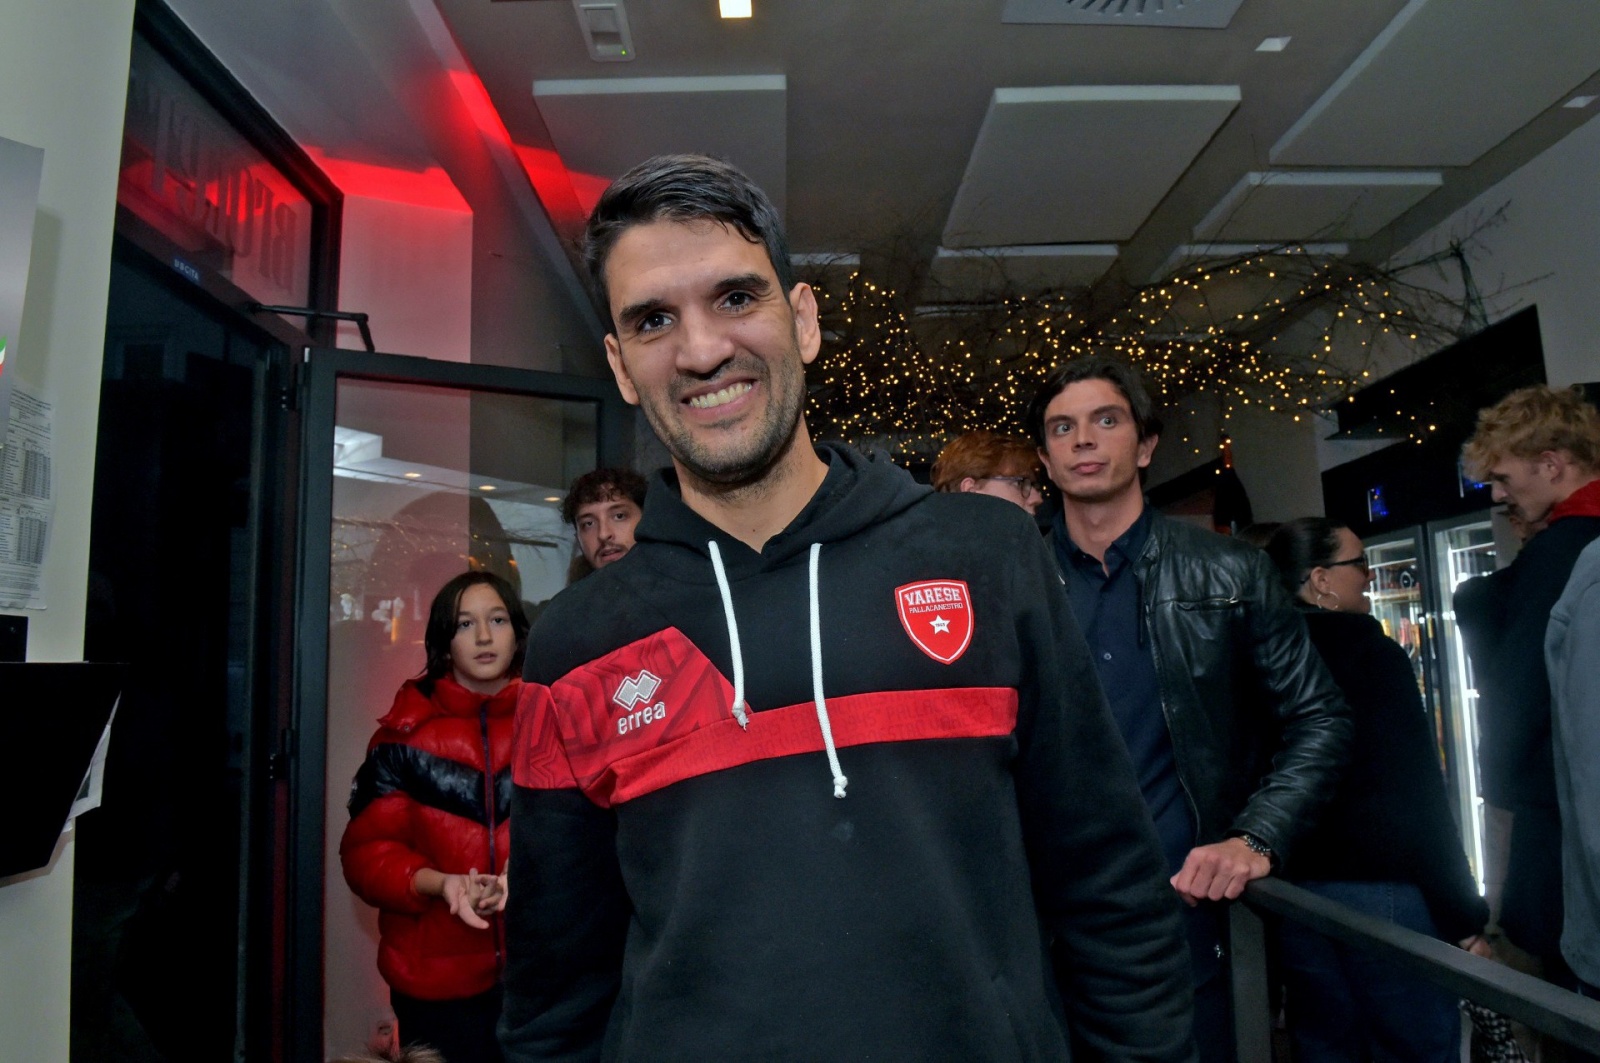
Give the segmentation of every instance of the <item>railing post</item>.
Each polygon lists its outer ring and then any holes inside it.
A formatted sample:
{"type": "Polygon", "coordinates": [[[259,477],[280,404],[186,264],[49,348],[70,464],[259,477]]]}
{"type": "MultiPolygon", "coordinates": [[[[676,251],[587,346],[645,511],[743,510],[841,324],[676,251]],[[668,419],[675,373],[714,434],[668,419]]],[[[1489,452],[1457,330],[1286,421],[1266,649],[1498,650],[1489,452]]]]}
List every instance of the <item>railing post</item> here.
{"type": "Polygon", "coordinates": [[[1231,958],[1230,964],[1235,1044],[1238,1063],[1272,1063],[1271,1037],[1272,1019],[1270,1011],[1265,925],[1261,917],[1242,902],[1228,905],[1228,921],[1231,958]]]}

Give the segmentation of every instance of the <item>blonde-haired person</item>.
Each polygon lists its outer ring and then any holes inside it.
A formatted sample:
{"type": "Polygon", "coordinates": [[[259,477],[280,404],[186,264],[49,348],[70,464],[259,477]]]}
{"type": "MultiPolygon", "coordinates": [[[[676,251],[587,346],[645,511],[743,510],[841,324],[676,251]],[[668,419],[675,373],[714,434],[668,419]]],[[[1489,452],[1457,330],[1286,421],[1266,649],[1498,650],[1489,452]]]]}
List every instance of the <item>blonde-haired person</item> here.
{"type": "Polygon", "coordinates": [[[1007,500],[1021,506],[1031,514],[1036,513],[1043,500],[1039,479],[1041,471],[1036,451],[1028,441],[986,430],[975,430],[963,434],[946,444],[933,463],[931,484],[937,491],[982,493],[1007,500]]]}
{"type": "Polygon", "coordinates": [[[1490,484],[1494,500],[1530,526],[1548,525],[1530,539],[1497,581],[1498,625],[1491,637],[1479,640],[1473,662],[1479,694],[1479,757],[1485,800],[1512,813],[1511,837],[1499,918],[1500,927],[1511,942],[1542,960],[1547,979],[1570,987],[1573,979],[1560,954],[1562,922],[1561,837],[1553,763],[1550,685],[1541,663],[1549,618],[1583,549],[1600,535],[1600,413],[1575,390],[1540,386],[1519,389],[1479,414],[1476,430],[1463,449],[1463,462],[1469,474],[1490,484]]]}

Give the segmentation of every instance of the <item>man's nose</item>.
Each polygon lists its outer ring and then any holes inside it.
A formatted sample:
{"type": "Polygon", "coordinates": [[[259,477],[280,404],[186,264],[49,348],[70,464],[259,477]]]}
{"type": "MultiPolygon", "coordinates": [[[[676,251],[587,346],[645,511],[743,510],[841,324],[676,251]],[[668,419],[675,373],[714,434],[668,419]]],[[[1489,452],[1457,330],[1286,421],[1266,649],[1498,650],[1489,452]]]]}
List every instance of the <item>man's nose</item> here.
{"type": "Polygon", "coordinates": [[[1491,485],[1491,500],[1497,504],[1503,504],[1508,500],[1501,484],[1495,483],[1491,485]]]}
{"type": "Polygon", "coordinates": [[[691,312],[685,314],[680,324],[676,364],[680,371],[699,376],[709,376],[732,357],[735,349],[727,325],[710,312],[691,312]]]}

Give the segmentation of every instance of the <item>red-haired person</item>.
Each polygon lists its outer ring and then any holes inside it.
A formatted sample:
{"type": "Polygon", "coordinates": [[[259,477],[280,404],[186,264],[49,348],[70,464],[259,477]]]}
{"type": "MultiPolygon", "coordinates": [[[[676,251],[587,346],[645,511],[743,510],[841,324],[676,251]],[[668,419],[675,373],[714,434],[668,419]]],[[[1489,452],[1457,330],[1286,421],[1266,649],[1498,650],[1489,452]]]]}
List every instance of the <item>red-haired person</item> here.
{"type": "Polygon", "coordinates": [[[388,983],[403,1043],[432,1045],[451,1063],[498,1063],[502,1058],[494,1030],[499,1014],[503,935],[499,914],[505,905],[512,726],[528,626],[518,595],[506,580],[487,572],[466,572],[448,581],[432,602],[424,637],[427,660],[424,672],[404,684],[380,724],[352,786],[350,822],[339,847],[344,874],[354,893],[379,910],[379,971],[388,983]]]}
{"type": "Polygon", "coordinates": [[[933,465],[931,483],[937,491],[982,493],[1007,500],[1021,506],[1031,514],[1036,512],[1043,500],[1039,482],[1041,469],[1034,447],[1024,440],[985,430],[976,430],[965,433],[948,443],[940,452],[933,465]]]}

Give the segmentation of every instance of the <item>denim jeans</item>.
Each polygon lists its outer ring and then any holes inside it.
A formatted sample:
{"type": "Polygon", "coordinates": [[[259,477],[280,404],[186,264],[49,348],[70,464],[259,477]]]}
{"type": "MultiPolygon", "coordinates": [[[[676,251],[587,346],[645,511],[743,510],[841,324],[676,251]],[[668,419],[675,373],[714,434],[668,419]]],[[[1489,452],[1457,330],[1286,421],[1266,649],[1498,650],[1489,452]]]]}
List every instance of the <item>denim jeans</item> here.
{"type": "MultiPolygon", "coordinates": [[[[1359,949],[1333,941],[1287,918],[1279,933],[1288,1025],[1295,1063],[1327,1063],[1370,1060],[1376,1063],[1451,1063],[1459,1061],[1460,1016],[1456,998],[1418,976],[1359,949]]],[[[1419,890],[1413,884],[1390,882],[1300,882],[1305,889],[1363,913],[1437,938],[1437,931],[1419,890]]]]}

